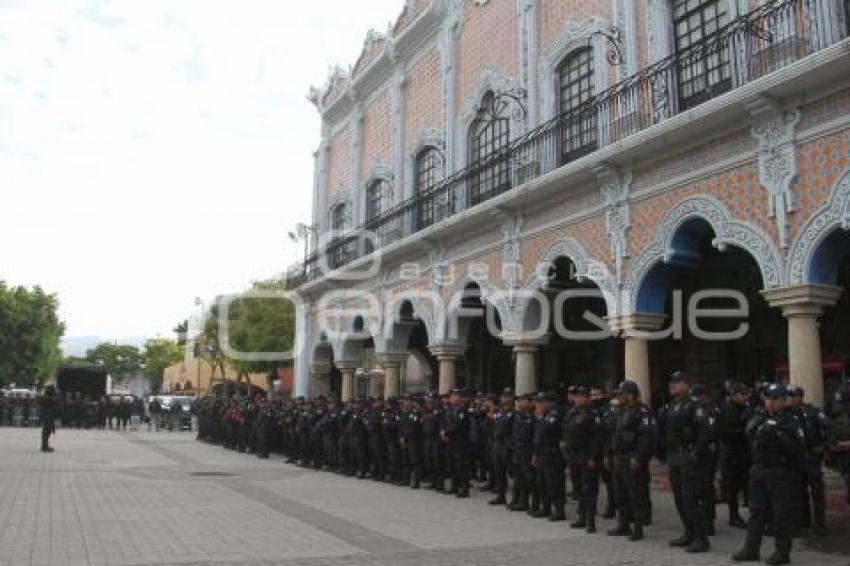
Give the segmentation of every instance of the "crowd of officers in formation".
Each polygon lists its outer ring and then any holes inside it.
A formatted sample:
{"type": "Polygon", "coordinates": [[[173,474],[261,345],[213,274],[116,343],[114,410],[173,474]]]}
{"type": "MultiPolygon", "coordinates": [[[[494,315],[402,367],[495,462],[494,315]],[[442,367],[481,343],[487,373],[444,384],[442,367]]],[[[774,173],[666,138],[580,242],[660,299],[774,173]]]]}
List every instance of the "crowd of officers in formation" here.
{"type": "MultiPolygon", "coordinates": [[[[97,400],[93,400],[79,393],[68,393],[64,396],[54,392],[54,398],[56,418],[64,428],[107,428],[126,429],[132,415],[136,415],[142,418],[145,414],[145,401],[138,397],[122,397],[116,400],[109,396],[104,396],[97,400]]],[[[0,397],[0,425],[11,426],[36,426],[41,420],[40,416],[41,404],[39,398],[32,396],[19,396],[15,397],[0,397]]]]}
{"type": "Polygon", "coordinates": [[[825,533],[825,501],[823,469],[826,454],[847,479],[850,469],[850,389],[837,393],[838,409],[831,421],[817,408],[804,403],[802,389],[767,383],[753,391],[741,384],[730,384],[721,399],[680,372],[670,377],[670,402],[656,413],[641,401],[637,383],[626,379],[610,395],[598,388],[570,387],[564,396],[545,392],[515,397],[509,389],[497,396],[474,396],[459,388],[446,395],[407,396],[399,400],[355,399],[345,403],[323,398],[271,402],[258,397],[204,398],[197,402],[199,439],[268,459],[270,450],[284,453],[289,463],[350,476],[469,497],[471,479],[488,482],[484,488],[496,494],[489,503],[552,521],[565,521],[566,478],[570,478],[571,498],[579,502],[572,528],[596,532],[600,483],[607,487],[602,518],[617,520],[607,534],[639,542],[653,519],[650,492],[650,461],[654,456],[665,462],[684,534],[669,543],[692,553],[707,552],[715,529],[715,475],[720,468],[721,499],[727,504],[729,525],[749,529],[744,547],[732,557],[737,561],[757,561],[763,535],[775,536],[775,551],[765,563],[789,564],[793,536],[804,527],[825,533]],[[750,506],[747,523],[738,511],[742,501],[750,506]]]}
{"type": "MultiPolygon", "coordinates": [[[[181,403],[172,402],[170,407],[164,407],[156,397],[147,402],[138,396],[103,396],[95,401],[79,393],[69,393],[63,396],[51,388],[52,414],[63,428],[72,428],[87,429],[91,428],[123,430],[127,430],[132,417],[138,417],[139,423],[147,422],[149,428],[165,427],[180,430],[183,412],[181,403]]],[[[42,421],[42,396],[0,396],[0,426],[38,426],[42,421]]]]}

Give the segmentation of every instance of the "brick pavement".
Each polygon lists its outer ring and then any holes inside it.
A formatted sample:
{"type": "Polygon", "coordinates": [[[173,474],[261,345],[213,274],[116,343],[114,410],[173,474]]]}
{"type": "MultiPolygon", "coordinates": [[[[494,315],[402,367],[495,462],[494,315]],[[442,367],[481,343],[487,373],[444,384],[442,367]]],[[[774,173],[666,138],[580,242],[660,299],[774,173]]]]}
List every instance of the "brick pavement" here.
{"type": "MultiPolygon", "coordinates": [[[[305,470],[284,464],[279,457],[266,461],[195,442],[189,433],[123,433],[108,431],[59,431],[54,455],[38,452],[38,430],[0,428],[0,565],[201,564],[338,566],[381,565],[529,565],[542,564],[627,566],[644,564],[675,565],[731,564],[727,556],[740,544],[744,533],[721,528],[712,554],[693,557],[667,547],[666,540],[679,533],[667,494],[656,496],[656,524],[649,529],[649,539],[642,544],[569,530],[564,523],[554,524],[487,506],[482,492],[466,500],[305,470]]],[[[845,541],[850,525],[833,525],[834,535],[816,544],[832,552],[817,552],[808,548],[795,551],[794,564],[849,565],[850,557],[845,541]]],[[[810,547],[804,540],[797,547],[810,547]]]]}

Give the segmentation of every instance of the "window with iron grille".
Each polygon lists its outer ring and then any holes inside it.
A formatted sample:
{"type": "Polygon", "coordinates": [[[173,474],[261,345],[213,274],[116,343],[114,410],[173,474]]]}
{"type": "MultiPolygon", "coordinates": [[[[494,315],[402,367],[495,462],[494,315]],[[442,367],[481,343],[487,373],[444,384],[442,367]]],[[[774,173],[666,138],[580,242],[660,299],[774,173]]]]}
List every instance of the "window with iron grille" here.
{"type": "Polygon", "coordinates": [[[594,91],[593,51],[589,48],[584,48],[570,54],[561,64],[558,69],[558,94],[559,114],[561,118],[559,139],[561,165],[595,151],[597,147],[597,110],[592,102],[594,91]]]}
{"type": "Polygon", "coordinates": [[[329,262],[331,267],[335,268],[345,264],[348,260],[352,247],[349,243],[342,243],[342,240],[338,241],[347,227],[347,207],[344,203],[340,203],[333,208],[331,214],[331,225],[332,229],[335,233],[330,245],[329,256],[329,262]]]}
{"type": "Polygon", "coordinates": [[[366,212],[367,218],[367,222],[371,222],[377,219],[381,216],[388,193],[389,189],[387,182],[383,179],[378,179],[371,183],[367,190],[367,208],[366,212]]]}
{"type": "Polygon", "coordinates": [[[473,206],[505,191],[510,188],[510,167],[507,149],[510,139],[510,123],[507,114],[507,102],[497,100],[493,92],[488,92],[484,97],[477,116],[470,129],[470,164],[471,168],[470,185],[470,201],[473,206]]]}
{"type": "Polygon", "coordinates": [[[728,4],[727,0],[675,0],[673,6],[676,52],[678,60],[678,82],[680,110],[686,110],[731,89],[730,47],[724,42],[712,42],[711,37],[730,21],[727,9],[728,4]],[[705,49],[698,46],[702,43],[706,43],[705,49]]]}
{"type": "Polygon", "coordinates": [[[416,170],[415,187],[418,198],[417,227],[419,229],[432,225],[435,219],[435,196],[429,193],[437,184],[441,170],[441,157],[437,147],[429,146],[422,149],[416,157],[416,170]]]}

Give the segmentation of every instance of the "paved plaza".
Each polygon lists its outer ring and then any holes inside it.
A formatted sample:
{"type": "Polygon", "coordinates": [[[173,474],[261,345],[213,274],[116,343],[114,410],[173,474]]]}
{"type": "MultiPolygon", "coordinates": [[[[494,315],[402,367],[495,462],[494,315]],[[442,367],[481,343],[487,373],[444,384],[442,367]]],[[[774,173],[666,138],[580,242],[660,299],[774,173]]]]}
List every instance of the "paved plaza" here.
{"type": "MultiPolygon", "coordinates": [[[[649,540],[638,543],[570,530],[565,523],[550,523],[485,505],[488,494],[477,492],[468,500],[305,470],[284,463],[278,456],[266,461],[196,442],[190,433],[166,433],[59,430],[53,455],[37,451],[39,430],[0,428],[0,565],[130,564],[345,565],[567,565],[703,565],[731,563],[728,556],[743,540],[743,531],[731,531],[722,524],[710,555],[691,556],[667,547],[666,541],[678,533],[668,494],[656,494],[656,524],[649,529],[649,540]]],[[[848,524],[833,523],[833,536],[815,542],[795,542],[794,564],[849,565],[848,524]]],[[[570,505],[567,513],[574,518],[576,506],[570,505]]]]}

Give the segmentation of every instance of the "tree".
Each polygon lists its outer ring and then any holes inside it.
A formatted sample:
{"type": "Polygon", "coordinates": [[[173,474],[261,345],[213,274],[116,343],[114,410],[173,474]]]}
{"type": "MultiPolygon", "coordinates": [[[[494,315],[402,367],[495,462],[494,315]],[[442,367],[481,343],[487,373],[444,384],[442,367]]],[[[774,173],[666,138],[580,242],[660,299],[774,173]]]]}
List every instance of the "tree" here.
{"type": "Polygon", "coordinates": [[[184,357],[184,348],[176,341],[164,338],[150,338],[146,341],[144,349],[144,373],[150,384],[152,391],[158,392],[162,385],[164,370],[169,367],[181,361],[184,357]]]}
{"type": "Polygon", "coordinates": [[[140,372],[144,363],[144,357],[137,347],[132,345],[120,345],[108,343],[101,343],[94,348],[86,351],[86,360],[90,363],[104,367],[112,377],[115,382],[119,382],[140,372]]]}
{"type": "Polygon", "coordinates": [[[12,382],[22,386],[41,386],[46,379],[54,374],[61,355],[59,343],[65,327],[58,319],[58,300],[55,294],[47,294],[38,285],[30,289],[21,286],[9,288],[4,281],[0,281],[0,385],[7,385],[12,382]]]}
{"type": "MultiPolygon", "coordinates": [[[[238,297],[230,304],[228,312],[228,337],[231,348],[237,352],[252,353],[286,352],[293,349],[295,333],[295,312],[293,303],[277,298],[255,297],[250,292],[238,297]]],[[[215,362],[221,364],[223,376],[223,365],[225,361],[234,368],[241,377],[251,373],[266,373],[272,379],[279,368],[285,366],[290,362],[284,359],[276,360],[256,360],[244,359],[239,356],[227,358],[220,348],[219,306],[216,302],[210,309],[204,327],[203,341],[201,345],[215,362]]],[[[287,290],[284,283],[277,281],[256,283],[252,290],[266,292],[281,292],[287,290]]]]}

